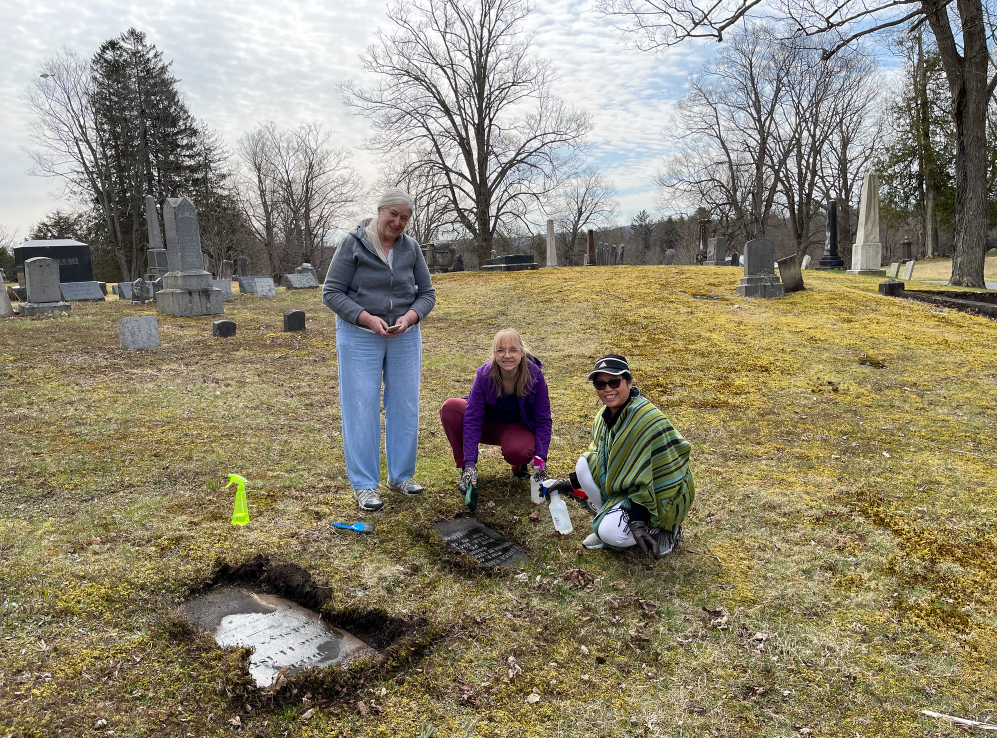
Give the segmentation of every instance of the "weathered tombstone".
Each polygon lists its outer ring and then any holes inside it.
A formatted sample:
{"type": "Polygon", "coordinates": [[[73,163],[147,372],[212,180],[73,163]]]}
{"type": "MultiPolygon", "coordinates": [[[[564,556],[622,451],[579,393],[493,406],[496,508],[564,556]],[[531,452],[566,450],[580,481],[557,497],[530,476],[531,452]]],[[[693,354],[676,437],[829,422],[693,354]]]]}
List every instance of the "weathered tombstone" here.
{"type": "Polygon", "coordinates": [[[801,270],[809,270],[812,260],[810,254],[804,254],[801,264],[801,270]]]}
{"type": "Polygon", "coordinates": [[[897,278],[899,275],[900,266],[901,266],[899,262],[891,262],[886,272],[886,276],[890,278],[897,278]]]}
{"type": "Polygon", "coordinates": [[[253,292],[259,297],[276,297],[276,288],[272,278],[270,277],[254,277],[254,287],[253,292]]]}
{"type": "Polygon", "coordinates": [[[695,264],[704,264],[707,259],[707,251],[709,235],[709,227],[712,222],[710,218],[701,218],[698,222],[699,227],[698,234],[697,252],[695,259],[695,264]]]}
{"type": "Polygon", "coordinates": [[[784,287],[774,272],[774,242],[769,239],[757,239],[747,242],[744,251],[744,276],[736,289],[739,294],[746,297],[779,297],[785,294],[784,287]]]}
{"type": "Polygon", "coordinates": [[[282,286],[289,290],[311,289],[315,289],[320,286],[316,278],[312,273],[305,273],[285,274],[282,279],[282,286]]]}
{"type": "Polygon", "coordinates": [[[901,242],[901,261],[906,262],[913,259],[912,252],[912,241],[906,237],[901,242]]]}
{"type": "Polygon", "coordinates": [[[226,338],[235,336],[236,332],[236,323],[229,320],[218,320],[213,322],[212,327],[212,336],[226,338]]]}
{"type": "Polygon", "coordinates": [[[59,279],[59,265],[54,259],[43,257],[34,257],[24,261],[25,292],[26,300],[20,303],[18,313],[22,316],[71,310],[69,303],[62,300],[59,279]]]}
{"type": "Polygon", "coordinates": [[[496,250],[494,249],[492,249],[490,258],[493,259],[499,258],[496,250]]]}
{"type": "Polygon", "coordinates": [[[306,314],[300,310],[290,310],[283,313],[284,323],[284,332],[296,332],[305,330],[306,314]]]}
{"type": "Polygon", "coordinates": [[[151,301],[151,288],[148,282],[143,279],[136,279],[130,286],[130,298],[133,305],[142,305],[151,301]]]}
{"type": "Polygon", "coordinates": [[[0,278],[0,317],[10,317],[14,316],[13,308],[8,295],[6,287],[2,278],[0,278]]]}
{"type": "Polygon", "coordinates": [[[220,266],[217,279],[231,282],[233,273],[233,262],[230,260],[223,260],[220,266]]]}
{"type": "Polygon", "coordinates": [[[716,237],[708,239],[707,252],[707,257],[704,263],[707,266],[724,266],[724,260],[726,253],[726,237],[716,237]]]}
{"type": "Polygon", "coordinates": [[[210,255],[206,253],[202,253],[202,265],[204,270],[210,274],[214,273],[214,263],[213,259],[210,255]]]}
{"type": "Polygon", "coordinates": [[[740,254],[736,251],[731,254],[730,266],[734,267],[738,267],[740,264],[740,254]]]}
{"type": "Polygon", "coordinates": [[[104,301],[105,297],[97,281],[90,281],[88,282],[80,282],[60,283],[60,289],[63,299],[70,302],[75,301],[104,301]]]}
{"type": "Polygon", "coordinates": [[[457,253],[452,264],[449,269],[450,272],[460,272],[464,271],[464,264],[462,256],[460,253],[457,253]]]}
{"type": "Polygon", "coordinates": [[[239,292],[251,294],[255,291],[255,277],[248,277],[238,276],[237,280],[239,287],[239,292]]]}
{"type": "Polygon", "coordinates": [[[233,301],[232,284],[231,280],[219,279],[217,280],[212,280],[213,286],[221,292],[223,302],[233,301]]]}
{"type": "Polygon", "coordinates": [[[156,199],[149,194],[145,199],[149,250],[147,251],[148,275],[153,279],[160,277],[168,272],[168,255],[165,249],[159,222],[159,218],[156,206],[156,199]]]}
{"type": "Polygon", "coordinates": [[[897,280],[891,279],[879,283],[878,290],[880,295],[889,296],[896,296],[903,292],[905,288],[904,282],[897,280]]]}
{"type": "Polygon", "coordinates": [[[145,316],[120,319],[117,324],[121,348],[128,350],[154,349],[160,347],[160,340],[158,328],[158,322],[156,316],[145,316]]]}
{"type": "Polygon", "coordinates": [[[674,263],[675,253],[675,248],[668,248],[665,253],[664,260],[664,265],[671,265],[674,263]]]}
{"type": "Polygon", "coordinates": [[[595,265],[596,261],[594,231],[590,229],[586,233],[587,253],[587,258],[586,265],[595,265]]]}
{"type": "Polygon", "coordinates": [[[547,267],[557,267],[556,239],[553,219],[547,219],[547,236],[546,245],[547,267]]]}
{"type": "Polygon", "coordinates": [[[526,563],[527,559],[526,552],[523,548],[505,539],[473,518],[459,518],[454,520],[440,521],[432,525],[438,531],[446,542],[455,549],[473,558],[484,567],[513,566],[526,563]]]}
{"type": "MultiPolygon", "coordinates": [[[[307,262],[303,262],[300,266],[295,269],[295,274],[309,274],[318,282],[317,275],[314,266],[307,262]]],[[[435,264],[435,256],[437,249],[433,243],[427,243],[426,248],[432,253],[432,260],[435,264]]]]}
{"type": "Polygon", "coordinates": [[[912,280],[913,272],[916,261],[910,260],[905,264],[902,279],[907,280],[912,280]]]}
{"type": "Polygon", "coordinates": [[[838,252],[837,211],[837,201],[829,200],[827,204],[827,215],[824,253],[818,264],[817,269],[822,270],[843,269],[845,265],[838,252]]]}
{"type": "Polygon", "coordinates": [[[886,271],[882,269],[882,245],[879,240],[879,208],[878,175],[874,172],[868,172],[864,178],[859,210],[858,231],[852,253],[852,268],[846,273],[857,275],[885,275],[886,271]]]}
{"type": "Polygon", "coordinates": [[[177,199],[169,198],[164,205],[164,220],[166,224],[167,244],[171,271],[162,277],[163,289],[156,294],[157,311],[183,317],[223,313],[223,301],[221,291],[214,287],[210,273],[204,269],[196,209],[190,200],[185,197],[177,199]]]}
{"type": "Polygon", "coordinates": [[[804,290],[805,288],[799,263],[798,256],[795,254],[777,261],[780,278],[783,284],[784,289],[784,293],[787,293],[804,290]]]}
{"type": "Polygon", "coordinates": [[[131,299],[132,289],[132,284],[127,282],[121,282],[114,285],[112,289],[114,295],[116,295],[120,300],[131,299]]]}
{"type": "Polygon", "coordinates": [[[250,265],[248,257],[238,257],[236,261],[236,273],[238,277],[250,277],[250,265]]]}

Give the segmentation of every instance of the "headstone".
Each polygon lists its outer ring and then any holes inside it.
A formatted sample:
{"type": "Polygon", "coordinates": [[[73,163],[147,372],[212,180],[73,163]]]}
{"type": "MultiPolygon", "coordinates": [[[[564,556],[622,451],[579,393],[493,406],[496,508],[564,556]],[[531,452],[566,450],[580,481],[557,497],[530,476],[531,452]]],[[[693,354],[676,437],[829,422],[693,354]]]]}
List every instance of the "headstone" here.
{"type": "Polygon", "coordinates": [[[202,252],[202,268],[210,274],[214,274],[214,262],[212,257],[208,254],[202,252]]]}
{"type": "Polygon", "coordinates": [[[223,260],[220,266],[217,279],[220,280],[232,281],[233,269],[233,262],[230,260],[223,260]]]}
{"type": "Polygon", "coordinates": [[[757,239],[747,242],[744,251],[744,276],[736,289],[738,293],[745,297],[779,297],[785,294],[784,287],[774,272],[774,242],[768,239],[757,239]]]}
{"type": "Polygon", "coordinates": [[[665,251],[664,262],[665,265],[673,265],[675,256],[675,248],[669,248],[665,251]]]}
{"type": "Polygon", "coordinates": [[[890,279],[879,283],[878,290],[880,295],[889,296],[896,296],[903,292],[905,288],[904,282],[898,280],[890,279]]]}
{"type": "Polygon", "coordinates": [[[140,305],[145,304],[151,301],[151,285],[143,279],[137,279],[131,285],[127,285],[130,289],[130,298],[133,305],[139,304],[140,305]]]}
{"type": "Polygon", "coordinates": [[[290,290],[311,289],[315,289],[320,286],[315,276],[310,273],[304,273],[302,274],[297,273],[293,274],[287,274],[282,277],[282,286],[290,290]]]}
{"type": "Polygon", "coordinates": [[[708,239],[707,252],[707,258],[703,265],[710,266],[724,266],[724,260],[726,253],[726,237],[716,237],[708,239]]]}
{"type": "Polygon", "coordinates": [[[912,243],[910,239],[905,237],[901,242],[901,261],[904,262],[909,261],[913,259],[912,252],[912,243]]]}
{"type": "Polygon", "coordinates": [[[12,293],[14,298],[21,302],[25,302],[27,300],[26,293],[26,287],[18,285],[19,286],[13,286],[9,288],[9,294],[12,293]]]}
{"type": "Polygon", "coordinates": [[[184,603],[183,612],[188,621],[210,633],[222,648],[247,648],[251,650],[248,670],[258,688],[272,687],[283,673],[295,673],[305,669],[326,667],[335,664],[344,666],[360,658],[375,656],[377,651],[350,633],[325,623],[319,614],[286,599],[261,591],[255,592],[239,587],[219,587],[198,598],[184,603]]]}
{"type": "Polygon", "coordinates": [[[113,286],[113,292],[118,298],[123,300],[126,299],[130,300],[132,296],[132,283],[125,282],[121,282],[113,286]]]}
{"type": "Polygon", "coordinates": [[[236,323],[229,320],[218,320],[213,322],[212,327],[212,336],[226,338],[235,336],[236,332],[236,323]]]}
{"type": "Polygon", "coordinates": [[[912,280],[913,272],[916,261],[910,260],[905,264],[902,279],[907,280],[912,280]]]}
{"type": "Polygon", "coordinates": [[[780,278],[783,284],[785,294],[805,289],[799,262],[798,256],[795,254],[777,261],[780,278]]]}
{"type": "Polygon", "coordinates": [[[170,272],[163,276],[163,289],[156,293],[157,311],[183,317],[217,314],[223,313],[223,300],[221,291],[214,286],[210,273],[204,269],[196,209],[190,199],[185,198],[169,198],[164,205],[164,217],[170,272]]]}
{"type": "Polygon", "coordinates": [[[812,260],[810,254],[804,254],[801,264],[801,270],[809,270],[812,260]]]}
{"type": "Polygon", "coordinates": [[[59,279],[60,270],[59,265],[54,259],[43,257],[34,257],[24,261],[25,291],[26,300],[19,305],[19,314],[23,316],[44,313],[67,311],[71,309],[69,303],[62,300],[59,279]]]}
{"type": "Polygon", "coordinates": [[[586,232],[587,254],[587,258],[586,265],[595,265],[596,263],[595,245],[594,236],[594,231],[590,229],[586,232]]]}
{"type": "Polygon", "coordinates": [[[221,293],[223,302],[233,301],[232,284],[231,280],[219,279],[217,280],[212,280],[213,288],[219,289],[221,293]]]}
{"type": "MultiPolygon", "coordinates": [[[[315,268],[309,262],[305,262],[295,269],[295,274],[309,274],[318,281],[315,268]]],[[[435,245],[431,243],[425,245],[434,255],[433,261],[435,262],[435,245]]]]}
{"type": "Polygon", "coordinates": [[[740,254],[736,251],[731,254],[730,266],[734,267],[738,267],[740,264],[740,254]]]}
{"type": "Polygon", "coordinates": [[[827,204],[827,215],[824,253],[818,264],[817,269],[822,270],[843,269],[845,265],[838,252],[837,215],[837,201],[829,200],[827,204]]]}
{"type": "Polygon", "coordinates": [[[160,347],[160,340],[158,328],[158,322],[156,316],[149,316],[133,317],[121,319],[117,323],[121,348],[128,350],[153,349],[160,347]]]}
{"type": "Polygon", "coordinates": [[[284,323],[284,332],[296,332],[305,330],[305,326],[306,316],[304,312],[300,310],[290,310],[283,313],[284,323]]]}
{"type": "Polygon", "coordinates": [[[165,248],[160,228],[156,200],[152,195],[146,195],[145,202],[147,223],[148,243],[149,250],[164,250],[165,248]]]}
{"type": "Polygon", "coordinates": [[[61,283],[60,288],[63,299],[67,301],[104,301],[104,295],[96,281],[83,282],[61,283]]]}
{"type": "Polygon", "coordinates": [[[494,249],[492,249],[490,258],[493,259],[494,259],[498,258],[497,251],[494,249]]]}
{"type": "Polygon", "coordinates": [[[250,277],[250,265],[248,257],[239,257],[236,261],[236,273],[238,277],[250,277]]]}
{"type": "Polygon", "coordinates": [[[864,178],[859,210],[858,230],[852,254],[852,268],[846,273],[857,275],[885,275],[886,271],[882,269],[882,246],[879,240],[879,208],[878,175],[874,172],[868,172],[864,178]]]}
{"type": "Polygon", "coordinates": [[[8,295],[6,287],[2,279],[0,279],[0,318],[5,317],[11,317],[15,315],[8,295]]]}
{"type": "Polygon", "coordinates": [[[695,262],[697,264],[704,264],[707,259],[708,253],[707,253],[709,234],[709,227],[712,222],[710,218],[703,218],[698,221],[699,226],[698,237],[697,252],[695,262]]]}
{"type": "Polygon", "coordinates": [[[507,271],[534,270],[540,267],[535,260],[532,254],[508,254],[492,259],[487,259],[481,265],[481,271],[507,271]]]}
{"type": "Polygon", "coordinates": [[[901,266],[899,262],[891,262],[886,272],[886,276],[890,278],[897,278],[899,275],[900,266],[901,266]]]}
{"type": "Polygon", "coordinates": [[[255,277],[248,277],[238,276],[237,280],[239,287],[239,292],[242,293],[252,294],[255,289],[255,277]]]}
{"type": "Polygon", "coordinates": [[[526,552],[523,548],[505,539],[473,518],[464,518],[437,522],[432,525],[448,544],[460,552],[472,557],[484,567],[513,566],[526,563],[527,559],[526,552]]]}
{"type": "Polygon", "coordinates": [[[553,219],[547,219],[547,238],[546,245],[547,267],[557,267],[556,239],[553,219]]]}
{"type": "Polygon", "coordinates": [[[152,249],[147,252],[148,267],[147,272],[148,281],[154,281],[169,272],[168,252],[164,249],[152,249]]]}
{"type": "Polygon", "coordinates": [[[253,292],[259,297],[276,297],[276,289],[272,277],[254,277],[254,287],[253,292]]]}
{"type": "Polygon", "coordinates": [[[449,269],[450,272],[460,272],[464,271],[464,264],[462,256],[460,253],[457,253],[452,264],[449,269]]]}

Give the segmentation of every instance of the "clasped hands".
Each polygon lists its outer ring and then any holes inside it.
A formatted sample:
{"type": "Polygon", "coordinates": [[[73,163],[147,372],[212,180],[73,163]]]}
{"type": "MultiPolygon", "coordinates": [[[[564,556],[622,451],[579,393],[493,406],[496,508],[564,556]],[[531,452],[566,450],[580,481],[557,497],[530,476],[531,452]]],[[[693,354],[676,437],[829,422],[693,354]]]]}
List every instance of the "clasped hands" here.
{"type": "Polygon", "coordinates": [[[379,336],[386,338],[392,338],[400,335],[404,333],[412,326],[419,322],[419,318],[418,314],[413,310],[409,310],[395,322],[395,326],[402,326],[394,331],[388,331],[389,325],[382,319],[364,310],[360,314],[357,319],[357,324],[361,326],[369,329],[379,336]]]}

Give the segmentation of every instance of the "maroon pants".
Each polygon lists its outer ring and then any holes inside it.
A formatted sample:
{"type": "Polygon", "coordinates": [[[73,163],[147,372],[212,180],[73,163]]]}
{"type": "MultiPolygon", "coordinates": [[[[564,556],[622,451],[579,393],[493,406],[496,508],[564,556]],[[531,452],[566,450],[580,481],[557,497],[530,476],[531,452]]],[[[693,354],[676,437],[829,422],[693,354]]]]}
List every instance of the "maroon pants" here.
{"type": "MultiPolygon", "coordinates": [[[[533,458],[535,446],[535,436],[523,423],[504,424],[485,420],[483,424],[480,444],[500,446],[503,457],[513,467],[513,471],[518,471],[533,458]]],[[[464,468],[463,431],[463,419],[467,401],[461,398],[449,398],[440,409],[440,417],[446,435],[452,449],[457,468],[464,468]]]]}

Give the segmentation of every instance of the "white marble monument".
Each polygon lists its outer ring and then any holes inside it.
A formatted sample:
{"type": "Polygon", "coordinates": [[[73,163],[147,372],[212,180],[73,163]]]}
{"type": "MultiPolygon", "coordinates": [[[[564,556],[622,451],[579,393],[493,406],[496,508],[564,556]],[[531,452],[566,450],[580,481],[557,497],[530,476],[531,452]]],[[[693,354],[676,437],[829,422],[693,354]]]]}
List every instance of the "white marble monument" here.
{"type": "Polygon", "coordinates": [[[886,272],[882,267],[882,245],[879,238],[879,209],[878,176],[875,172],[865,173],[860,202],[858,228],[852,252],[852,267],[846,274],[885,276],[886,272]]]}

